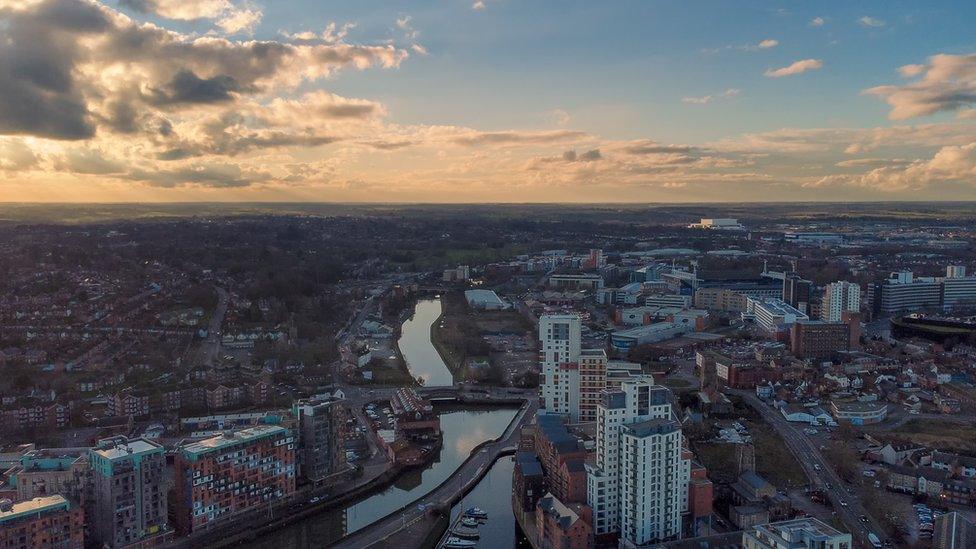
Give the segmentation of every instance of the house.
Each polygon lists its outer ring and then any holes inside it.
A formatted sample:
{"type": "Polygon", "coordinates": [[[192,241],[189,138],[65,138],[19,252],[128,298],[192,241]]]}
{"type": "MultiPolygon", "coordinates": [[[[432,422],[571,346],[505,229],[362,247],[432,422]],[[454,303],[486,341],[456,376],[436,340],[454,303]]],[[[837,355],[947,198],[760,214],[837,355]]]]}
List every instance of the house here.
{"type": "Polygon", "coordinates": [[[931,468],[947,471],[956,476],[971,478],[976,478],[976,458],[968,456],[963,456],[945,452],[937,451],[932,454],[931,468]]]}
{"type": "Polygon", "coordinates": [[[884,463],[891,465],[902,465],[907,459],[920,450],[924,449],[924,447],[908,442],[890,442],[876,452],[884,463]]]}
{"type": "Polygon", "coordinates": [[[592,533],[587,514],[588,507],[578,504],[567,506],[549,492],[538,501],[536,508],[536,520],[538,540],[538,548],[543,549],[587,549],[590,545],[590,540],[592,533]]]}

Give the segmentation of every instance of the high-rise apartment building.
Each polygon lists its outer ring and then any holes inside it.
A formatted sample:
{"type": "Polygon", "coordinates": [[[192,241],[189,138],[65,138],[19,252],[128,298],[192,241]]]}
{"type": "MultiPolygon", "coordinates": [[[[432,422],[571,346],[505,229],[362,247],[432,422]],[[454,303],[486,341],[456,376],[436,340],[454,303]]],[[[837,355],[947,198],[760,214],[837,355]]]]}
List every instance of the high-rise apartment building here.
{"type": "Polygon", "coordinates": [[[82,549],[84,545],[84,513],[80,507],[74,506],[59,494],[14,503],[9,500],[0,500],[0,547],[7,549],[32,549],[39,548],[82,549]]]}
{"type": "Polygon", "coordinates": [[[596,464],[587,464],[587,501],[593,511],[594,534],[598,536],[618,534],[624,543],[633,545],[678,538],[681,534],[682,514],[688,507],[688,489],[691,466],[690,458],[683,452],[680,424],[675,420],[670,401],[670,391],[645,379],[622,382],[620,389],[604,391],[597,409],[597,438],[596,464]]]}
{"type": "Polygon", "coordinates": [[[539,320],[539,332],[542,376],[540,389],[543,405],[548,413],[567,414],[573,422],[579,420],[580,400],[580,380],[579,363],[581,352],[581,321],[579,315],[544,315],[539,320]]]}
{"type": "Polygon", "coordinates": [[[954,511],[935,518],[932,545],[933,549],[960,549],[976,547],[976,523],[972,522],[962,512],[954,511]]]}
{"type": "Polygon", "coordinates": [[[300,444],[297,456],[298,470],[303,477],[313,481],[321,480],[338,471],[345,462],[345,458],[342,434],[344,411],[341,400],[330,396],[322,396],[296,402],[293,406],[293,413],[298,420],[298,428],[300,432],[300,444]]]}
{"type": "Polygon", "coordinates": [[[828,322],[841,322],[844,312],[859,312],[861,303],[861,290],[859,284],[843,281],[839,281],[827,285],[825,288],[820,311],[821,320],[828,322]]]}
{"type": "Polygon", "coordinates": [[[275,501],[294,492],[296,483],[295,458],[295,438],[286,428],[272,425],[261,425],[238,431],[232,431],[182,447],[175,458],[174,513],[178,529],[184,534],[201,529],[212,523],[230,518],[241,512],[275,501]]]}
{"type": "Polygon", "coordinates": [[[167,502],[163,479],[165,463],[164,448],[154,442],[141,438],[129,440],[124,437],[115,437],[101,441],[88,453],[92,471],[93,508],[88,512],[92,535],[99,545],[113,548],[136,545],[146,547],[162,541],[172,531],[168,524],[167,502]]]}
{"type": "Polygon", "coordinates": [[[606,353],[603,349],[586,349],[581,351],[579,362],[580,392],[580,403],[579,422],[591,422],[596,420],[596,412],[601,393],[607,386],[607,363],[608,359],[606,353]]]}

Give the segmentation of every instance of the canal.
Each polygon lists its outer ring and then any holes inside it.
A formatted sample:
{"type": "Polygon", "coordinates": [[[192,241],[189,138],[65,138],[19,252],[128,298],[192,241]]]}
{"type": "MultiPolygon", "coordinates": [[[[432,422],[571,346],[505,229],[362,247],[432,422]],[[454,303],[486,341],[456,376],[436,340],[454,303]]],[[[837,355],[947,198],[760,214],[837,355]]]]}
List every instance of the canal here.
{"type": "MultiPolygon", "coordinates": [[[[449,477],[468,456],[473,448],[483,442],[500,436],[518,412],[517,408],[438,406],[444,443],[435,461],[426,468],[409,471],[398,478],[395,484],[383,491],[345,508],[327,511],[301,522],[287,526],[244,545],[257,549],[280,549],[284,547],[322,547],[334,542],[344,535],[358,530],[402,507],[430,491],[449,477]]],[[[499,482],[511,483],[511,468],[506,475],[492,470],[488,478],[495,474],[499,482]]],[[[510,487],[501,502],[508,505],[510,487]]]]}
{"type": "Polygon", "coordinates": [[[430,341],[431,327],[441,314],[442,306],[440,299],[423,299],[418,301],[412,316],[404,322],[398,344],[401,353],[412,375],[423,380],[424,386],[451,386],[454,382],[452,374],[435,348],[430,341]]]}
{"type": "Polygon", "coordinates": [[[488,513],[488,520],[478,528],[480,536],[474,549],[498,549],[512,547],[531,547],[523,534],[519,531],[511,506],[512,477],[514,468],[514,458],[506,456],[499,459],[474,489],[451,510],[452,524],[465,509],[472,507],[479,507],[488,513]]]}

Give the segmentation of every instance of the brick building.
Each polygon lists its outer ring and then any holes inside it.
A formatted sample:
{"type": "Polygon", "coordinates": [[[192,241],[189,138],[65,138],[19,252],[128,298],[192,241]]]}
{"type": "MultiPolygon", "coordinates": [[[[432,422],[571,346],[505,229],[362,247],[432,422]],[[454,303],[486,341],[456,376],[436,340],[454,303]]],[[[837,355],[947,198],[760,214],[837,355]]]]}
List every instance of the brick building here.
{"type": "Polygon", "coordinates": [[[184,535],[253,508],[278,500],[295,492],[296,478],[295,462],[296,450],[295,438],[288,430],[279,426],[263,425],[234,432],[229,431],[221,435],[184,446],[178,452],[174,466],[175,474],[172,503],[176,528],[184,535]]]}
{"type": "Polygon", "coordinates": [[[81,508],[70,504],[63,496],[54,495],[33,499],[15,504],[7,500],[0,501],[0,547],[7,549],[39,549],[43,548],[80,549],[84,548],[84,514],[81,508]]]}

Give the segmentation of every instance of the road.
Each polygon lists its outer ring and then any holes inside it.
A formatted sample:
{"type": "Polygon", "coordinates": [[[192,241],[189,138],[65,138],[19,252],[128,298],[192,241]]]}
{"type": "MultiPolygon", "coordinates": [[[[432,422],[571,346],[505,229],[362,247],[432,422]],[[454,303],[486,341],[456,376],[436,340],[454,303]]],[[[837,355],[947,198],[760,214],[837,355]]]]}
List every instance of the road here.
{"type": "Polygon", "coordinates": [[[481,448],[459,467],[447,480],[427,494],[396,513],[390,515],[348,536],[332,547],[356,549],[378,546],[391,546],[389,540],[427,515],[427,509],[436,506],[451,506],[453,496],[468,488],[472,488],[502,452],[514,449],[517,445],[522,427],[532,421],[535,416],[538,406],[537,399],[529,399],[527,405],[522,409],[497,442],[487,444],[481,448]]]}
{"type": "Polygon", "coordinates": [[[818,446],[787,420],[776,410],[764,403],[751,392],[731,389],[726,389],[725,393],[737,395],[760,414],[766,422],[772,425],[800,463],[809,478],[814,480],[814,484],[823,490],[833,505],[835,511],[857,542],[864,547],[871,547],[867,535],[873,532],[883,538],[883,529],[867,512],[858,500],[856,494],[847,494],[844,483],[821,453],[818,446]],[[860,522],[861,515],[868,516],[869,520],[867,524],[860,522]],[[847,505],[840,505],[843,500],[847,505]]]}
{"type": "Polygon", "coordinates": [[[220,287],[215,287],[218,294],[218,302],[211,317],[208,329],[208,337],[201,345],[200,352],[201,364],[205,366],[212,366],[220,350],[221,344],[221,328],[224,317],[226,313],[228,296],[226,290],[220,287]]]}

